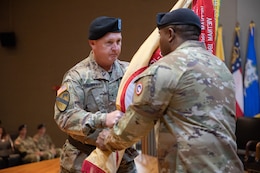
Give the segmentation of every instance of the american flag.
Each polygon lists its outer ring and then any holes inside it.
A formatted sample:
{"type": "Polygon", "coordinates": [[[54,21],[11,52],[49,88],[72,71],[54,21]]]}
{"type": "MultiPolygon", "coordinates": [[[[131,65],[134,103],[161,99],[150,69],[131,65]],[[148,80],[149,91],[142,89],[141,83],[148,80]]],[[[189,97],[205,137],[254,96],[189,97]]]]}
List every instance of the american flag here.
{"type": "Polygon", "coordinates": [[[240,27],[238,26],[237,25],[235,29],[234,44],[232,50],[232,59],[231,57],[232,63],[232,67],[231,71],[233,75],[233,77],[235,81],[235,85],[236,89],[235,88],[236,102],[236,117],[240,117],[244,115],[244,105],[243,86],[243,81],[241,59],[240,48],[239,37],[240,27]]]}

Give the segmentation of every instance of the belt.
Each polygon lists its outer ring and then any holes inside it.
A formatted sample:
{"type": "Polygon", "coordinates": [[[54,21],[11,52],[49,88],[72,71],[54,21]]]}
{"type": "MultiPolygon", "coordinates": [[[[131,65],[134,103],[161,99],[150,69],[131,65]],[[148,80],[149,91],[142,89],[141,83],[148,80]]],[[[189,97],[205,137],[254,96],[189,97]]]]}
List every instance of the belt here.
{"type": "Polygon", "coordinates": [[[87,144],[84,144],[79,141],[78,141],[74,139],[70,136],[68,136],[68,139],[69,143],[75,147],[82,152],[88,155],[94,150],[96,149],[96,146],[91,145],[87,144]]]}

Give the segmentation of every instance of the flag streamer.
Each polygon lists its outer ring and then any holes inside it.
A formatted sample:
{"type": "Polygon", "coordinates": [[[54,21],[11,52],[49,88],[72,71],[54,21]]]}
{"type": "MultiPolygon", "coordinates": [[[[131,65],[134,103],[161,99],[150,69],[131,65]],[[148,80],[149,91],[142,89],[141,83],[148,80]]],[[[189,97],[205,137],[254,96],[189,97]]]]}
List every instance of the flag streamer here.
{"type": "Polygon", "coordinates": [[[212,1],[204,0],[193,0],[192,5],[192,10],[200,17],[201,23],[201,30],[200,41],[204,42],[208,51],[209,51],[213,54],[215,54],[215,29],[215,22],[213,2],[212,1]]]}
{"type": "Polygon", "coordinates": [[[218,28],[217,32],[216,47],[216,56],[222,60],[223,62],[225,61],[225,57],[223,43],[223,34],[222,36],[223,27],[220,25],[218,28]]]}

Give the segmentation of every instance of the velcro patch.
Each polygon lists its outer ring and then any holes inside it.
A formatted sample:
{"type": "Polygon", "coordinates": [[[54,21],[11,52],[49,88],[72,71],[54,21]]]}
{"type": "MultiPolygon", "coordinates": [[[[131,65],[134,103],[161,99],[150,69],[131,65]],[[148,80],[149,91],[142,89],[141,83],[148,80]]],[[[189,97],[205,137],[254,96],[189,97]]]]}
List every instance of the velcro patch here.
{"type": "Polygon", "coordinates": [[[66,90],[62,92],[56,97],[56,105],[58,109],[62,112],[65,111],[69,103],[70,99],[70,95],[68,91],[66,90]]]}

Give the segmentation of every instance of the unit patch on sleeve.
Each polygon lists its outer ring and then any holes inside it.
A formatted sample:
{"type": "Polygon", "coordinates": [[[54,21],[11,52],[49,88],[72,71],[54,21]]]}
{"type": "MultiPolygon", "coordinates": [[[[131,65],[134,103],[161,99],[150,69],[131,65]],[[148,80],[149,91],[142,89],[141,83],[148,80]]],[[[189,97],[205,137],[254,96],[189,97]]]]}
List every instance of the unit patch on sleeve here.
{"type": "Polygon", "coordinates": [[[140,95],[143,89],[142,83],[138,83],[136,86],[136,94],[139,95],[140,95]]]}
{"type": "Polygon", "coordinates": [[[70,99],[70,95],[68,91],[66,86],[62,86],[61,89],[62,87],[61,91],[59,88],[60,91],[57,92],[56,103],[57,108],[62,112],[65,111],[69,103],[70,99]]]}

